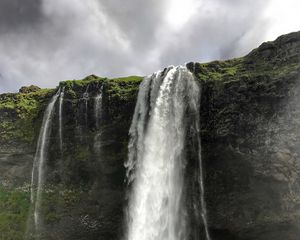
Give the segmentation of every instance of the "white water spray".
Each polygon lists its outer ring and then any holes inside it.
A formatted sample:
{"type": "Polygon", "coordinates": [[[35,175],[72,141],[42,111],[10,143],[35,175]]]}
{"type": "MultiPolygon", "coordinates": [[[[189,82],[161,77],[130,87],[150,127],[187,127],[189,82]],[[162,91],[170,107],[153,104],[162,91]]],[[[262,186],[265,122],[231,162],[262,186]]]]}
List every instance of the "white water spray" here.
{"type": "MultiPolygon", "coordinates": [[[[188,239],[187,213],[186,209],[184,187],[184,173],[186,164],[185,153],[184,149],[187,129],[185,118],[186,109],[191,109],[195,113],[199,113],[200,89],[194,78],[193,74],[184,67],[171,67],[164,71],[156,73],[151,76],[145,78],[141,85],[130,131],[129,155],[126,164],[128,181],[132,182],[132,190],[129,202],[129,209],[127,235],[127,240],[183,240],[188,239]]],[[[201,193],[201,207],[205,209],[202,164],[201,155],[199,154],[201,193]]],[[[206,210],[202,210],[202,215],[205,220],[205,231],[207,231],[207,240],[210,240],[207,228],[206,214],[206,210]]]]}
{"type": "Polygon", "coordinates": [[[96,128],[99,129],[100,124],[100,120],[102,108],[102,98],[103,86],[101,86],[99,93],[96,95],[94,104],[94,108],[95,118],[96,128]]]}
{"type": "Polygon", "coordinates": [[[63,86],[61,93],[60,91],[59,104],[59,141],[61,154],[62,154],[63,148],[63,132],[62,128],[63,122],[63,118],[62,113],[63,115],[63,107],[64,93],[64,89],[65,89],[63,86]]]}
{"type": "Polygon", "coordinates": [[[47,157],[47,151],[49,143],[49,135],[50,137],[52,119],[54,112],[54,107],[57,100],[59,96],[60,89],[52,98],[45,111],[39,135],[37,147],[32,170],[31,193],[31,202],[33,206],[34,228],[36,234],[40,230],[41,222],[41,209],[42,193],[44,188],[45,178],[45,165],[47,157]]]}
{"type": "Polygon", "coordinates": [[[83,97],[85,104],[85,124],[87,128],[88,120],[88,107],[89,95],[88,91],[89,89],[89,85],[87,85],[87,87],[83,95],[83,97]]]}
{"type": "Polygon", "coordinates": [[[101,144],[101,139],[102,131],[98,131],[100,130],[100,125],[102,110],[102,102],[103,88],[103,84],[99,90],[99,93],[95,96],[94,103],[94,113],[96,130],[97,130],[96,134],[94,137],[94,149],[96,153],[100,154],[101,144]]]}

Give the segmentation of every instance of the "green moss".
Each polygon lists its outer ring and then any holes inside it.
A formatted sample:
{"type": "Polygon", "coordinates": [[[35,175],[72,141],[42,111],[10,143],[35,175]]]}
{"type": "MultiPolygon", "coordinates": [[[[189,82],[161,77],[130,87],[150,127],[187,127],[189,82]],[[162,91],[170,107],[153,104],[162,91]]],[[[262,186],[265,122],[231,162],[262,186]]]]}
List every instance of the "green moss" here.
{"type": "Polygon", "coordinates": [[[222,80],[233,77],[237,74],[237,72],[241,70],[243,61],[242,58],[238,58],[234,59],[225,61],[214,61],[209,63],[199,64],[198,65],[198,74],[197,74],[200,79],[205,81],[210,80],[217,81],[222,80]]]}
{"type": "Polygon", "coordinates": [[[135,98],[136,94],[138,91],[139,85],[143,79],[143,77],[137,76],[130,76],[128,77],[111,79],[107,80],[105,84],[106,84],[107,93],[109,94],[111,98],[114,98],[120,100],[128,100],[134,98],[135,98]]]}
{"type": "Polygon", "coordinates": [[[83,93],[85,92],[88,86],[92,86],[101,84],[108,78],[99,77],[95,75],[91,75],[81,80],[69,80],[60,82],[59,86],[65,89],[65,93],[66,97],[72,99],[81,98],[83,93]]]}
{"type": "Polygon", "coordinates": [[[8,94],[4,94],[0,95],[0,110],[5,109],[13,109],[17,112],[19,117],[23,118],[30,114],[34,111],[36,111],[38,106],[40,102],[42,102],[47,98],[54,94],[54,90],[52,89],[41,89],[39,90],[34,92],[26,93],[8,94]]]}
{"type": "Polygon", "coordinates": [[[223,81],[221,82],[239,81],[245,79],[255,79],[260,76],[264,76],[270,78],[276,79],[282,76],[285,76],[290,73],[295,72],[299,72],[300,68],[299,62],[291,61],[282,63],[282,59],[276,59],[272,61],[257,57],[254,53],[250,55],[242,58],[238,58],[230,60],[222,61],[215,61],[208,63],[199,64],[198,62],[196,76],[197,74],[198,78],[204,81],[223,81]]]}
{"type": "MultiPolygon", "coordinates": [[[[8,149],[15,145],[16,147],[32,145],[38,131],[38,124],[35,128],[36,123],[41,121],[42,113],[50,99],[57,90],[58,89],[41,89],[35,88],[34,91],[25,91],[24,93],[8,94],[4,94],[0,95],[0,145],[1,149],[6,151],[6,145],[8,149]]],[[[71,80],[60,82],[59,87],[64,88],[65,90],[65,97],[71,99],[78,99],[82,98],[85,91],[89,88],[88,90],[92,95],[99,91],[99,85],[103,85],[103,86],[111,102],[122,101],[133,101],[135,98],[138,91],[138,87],[143,77],[136,76],[132,76],[121,78],[110,79],[91,75],[81,80],[71,80]]]]}
{"type": "Polygon", "coordinates": [[[22,140],[23,142],[28,144],[33,142],[34,137],[33,120],[37,117],[39,113],[45,106],[50,97],[54,94],[55,90],[53,89],[41,89],[34,92],[26,93],[8,94],[4,94],[0,95],[0,133],[1,135],[0,142],[4,144],[5,142],[8,143],[11,141],[22,140]]]}

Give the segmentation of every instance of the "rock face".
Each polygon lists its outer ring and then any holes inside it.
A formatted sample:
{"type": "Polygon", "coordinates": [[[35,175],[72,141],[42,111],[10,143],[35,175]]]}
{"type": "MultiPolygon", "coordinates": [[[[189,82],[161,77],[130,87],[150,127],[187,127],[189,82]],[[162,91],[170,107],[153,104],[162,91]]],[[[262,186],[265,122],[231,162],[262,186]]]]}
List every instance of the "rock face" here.
{"type": "MultiPolygon", "coordinates": [[[[214,239],[224,239],[228,234],[228,239],[298,239],[300,228],[300,207],[299,179],[300,167],[300,101],[300,71],[300,32],[280,37],[274,42],[264,44],[244,58],[236,60],[232,67],[238,69],[234,75],[226,77],[221,77],[221,82],[209,80],[203,84],[202,117],[203,137],[203,155],[206,165],[206,185],[209,217],[214,239]]],[[[222,63],[214,63],[213,67],[219,73],[222,69],[222,63]]],[[[200,72],[196,65],[195,70],[200,72]]]]}
{"type": "MultiPolygon", "coordinates": [[[[188,64],[189,69],[195,73],[202,85],[201,115],[202,154],[204,163],[206,195],[209,227],[213,240],[298,240],[300,233],[300,109],[300,32],[283,35],[273,42],[264,43],[245,57],[221,62],[217,61],[205,64],[195,63],[188,64]]],[[[60,87],[65,89],[63,105],[63,152],[59,148],[58,116],[59,112],[57,103],[52,125],[46,172],[47,192],[44,197],[43,214],[45,221],[42,239],[73,239],[121,239],[123,231],[124,207],[126,202],[125,169],[123,165],[127,157],[128,132],[135,105],[136,98],[141,77],[132,77],[117,79],[106,79],[92,75],[83,80],[61,82],[60,87]],[[95,99],[101,88],[103,92],[102,106],[98,128],[95,117],[95,99]],[[83,97],[88,88],[89,98],[83,97]]],[[[50,98],[59,89],[37,89],[25,91],[16,94],[0,94],[0,239],[22,239],[28,227],[27,218],[31,216],[29,186],[33,159],[44,110],[50,98]]],[[[189,162],[187,172],[193,174],[193,162],[189,162]]]]}

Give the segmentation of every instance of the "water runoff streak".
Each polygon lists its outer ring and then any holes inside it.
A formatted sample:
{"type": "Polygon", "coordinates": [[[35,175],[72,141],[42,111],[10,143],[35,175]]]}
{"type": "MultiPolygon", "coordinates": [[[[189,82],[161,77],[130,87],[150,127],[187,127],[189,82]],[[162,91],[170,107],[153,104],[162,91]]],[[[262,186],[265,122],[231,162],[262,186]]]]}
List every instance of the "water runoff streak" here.
{"type": "Polygon", "coordinates": [[[87,85],[86,89],[83,95],[83,97],[85,105],[85,123],[87,129],[88,121],[88,108],[89,94],[88,89],[89,91],[89,85],[87,85]]]}
{"type": "Polygon", "coordinates": [[[100,131],[100,126],[102,110],[102,103],[103,89],[103,85],[102,85],[99,90],[99,91],[95,97],[94,102],[94,112],[95,124],[97,132],[95,136],[94,137],[94,148],[95,152],[99,154],[100,153],[101,145],[101,137],[102,131],[100,131]]]}
{"type": "MultiPolygon", "coordinates": [[[[188,124],[185,120],[187,109],[194,113],[196,119],[193,121],[198,122],[199,118],[200,88],[191,72],[185,67],[170,67],[145,78],[141,84],[130,131],[131,138],[128,147],[129,151],[128,160],[125,164],[127,171],[127,179],[131,186],[131,191],[129,199],[126,240],[188,240],[188,219],[185,199],[184,176],[186,164],[185,153],[185,143],[188,124]]],[[[199,152],[200,175],[201,191],[201,214],[206,233],[206,239],[210,240],[207,224],[205,205],[201,156],[199,152]]],[[[196,127],[199,134],[199,124],[196,127]]]]}
{"type": "Polygon", "coordinates": [[[45,165],[47,157],[47,151],[49,143],[49,138],[51,130],[53,114],[54,114],[54,107],[57,100],[60,94],[60,89],[58,93],[53,96],[46,109],[43,118],[41,129],[39,135],[36,153],[35,155],[32,172],[31,191],[31,203],[33,207],[34,229],[35,233],[39,233],[40,228],[42,223],[41,216],[41,208],[42,194],[44,186],[45,180],[45,165]]]}
{"type": "Polygon", "coordinates": [[[59,102],[59,141],[61,154],[62,154],[63,148],[63,132],[62,128],[63,122],[63,115],[62,117],[63,112],[63,108],[64,92],[64,87],[63,87],[60,93],[59,102]]]}
{"type": "Polygon", "coordinates": [[[98,94],[95,97],[94,110],[95,116],[96,128],[99,129],[100,125],[100,119],[101,115],[100,117],[102,110],[102,98],[103,88],[103,84],[100,89],[98,94]]]}

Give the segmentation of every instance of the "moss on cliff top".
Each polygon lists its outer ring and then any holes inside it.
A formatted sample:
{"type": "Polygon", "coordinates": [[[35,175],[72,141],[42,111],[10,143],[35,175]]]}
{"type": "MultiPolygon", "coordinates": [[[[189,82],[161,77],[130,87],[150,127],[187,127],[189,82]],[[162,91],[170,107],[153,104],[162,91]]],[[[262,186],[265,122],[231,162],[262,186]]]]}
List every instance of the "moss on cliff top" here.
{"type": "Polygon", "coordinates": [[[248,58],[240,58],[226,61],[215,61],[208,63],[201,64],[196,62],[196,66],[195,73],[198,78],[204,81],[220,81],[225,82],[234,81],[238,81],[242,79],[254,79],[260,76],[264,76],[276,79],[281,76],[284,76],[290,73],[296,72],[300,73],[300,62],[288,62],[284,65],[280,64],[276,64],[266,61],[261,60],[253,61],[248,58]]]}
{"type": "Polygon", "coordinates": [[[258,76],[264,76],[268,78],[276,79],[291,73],[300,73],[300,32],[295,32],[289,34],[280,36],[274,41],[264,43],[244,57],[221,61],[215,61],[207,63],[195,63],[195,73],[201,80],[206,81],[210,80],[213,81],[224,81],[222,82],[235,81],[249,79],[257,79],[258,76]]]}
{"type": "Polygon", "coordinates": [[[55,90],[53,89],[41,89],[35,92],[23,93],[16,93],[4,94],[0,95],[0,136],[1,134],[0,142],[2,150],[7,145],[15,145],[19,144],[22,145],[31,144],[34,138],[34,133],[33,128],[34,120],[38,115],[41,110],[45,105],[49,98],[54,94],[55,90]]]}
{"type": "Polygon", "coordinates": [[[106,82],[107,93],[109,94],[111,98],[116,98],[122,100],[128,100],[134,98],[135,98],[137,92],[140,84],[143,78],[144,77],[136,76],[130,76],[128,77],[111,79],[107,81],[106,82]]]}
{"type": "Polygon", "coordinates": [[[81,98],[86,91],[92,94],[99,91],[100,87],[103,86],[106,90],[110,97],[115,98],[126,99],[136,95],[133,94],[138,90],[138,87],[143,78],[139,76],[131,76],[119,78],[113,78],[111,79],[103,77],[99,77],[95,75],[91,75],[81,80],[69,80],[60,82],[59,86],[64,88],[65,90],[66,97],[72,99],[81,98]]]}
{"type": "Polygon", "coordinates": [[[54,94],[55,90],[53,89],[40,89],[40,90],[32,92],[26,93],[14,93],[4,94],[0,95],[0,110],[15,110],[18,117],[20,118],[24,118],[28,116],[29,115],[34,115],[37,109],[38,111],[38,106],[47,99],[54,94]]]}
{"type": "MultiPolygon", "coordinates": [[[[0,151],[9,151],[13,145],[16,149],[19,146],[32,146],[37,131],[39,130],[34,128],[35,120],[40,120],[43,111],[49,100],[58,89],[41,89],[35,88],[34,91],[22,91],[19,93],[9,93],[0,95],[0,147],[0,151]]],[[[69,80],[60,82],[59,87],[65,89],[65,99],[75,100],[82,99],[85,92],[89,92],[89,96],[92,97],[98,93],[102,86],[107,96],[111,102],[117,103],[117,102],[121,103],[134,101],[138,91],[138,87],[143,77],[136,76],[132,76],[121,78],[116,78],[110,79],[93,75],[91,75],[81,80],[69,80]]]]}

